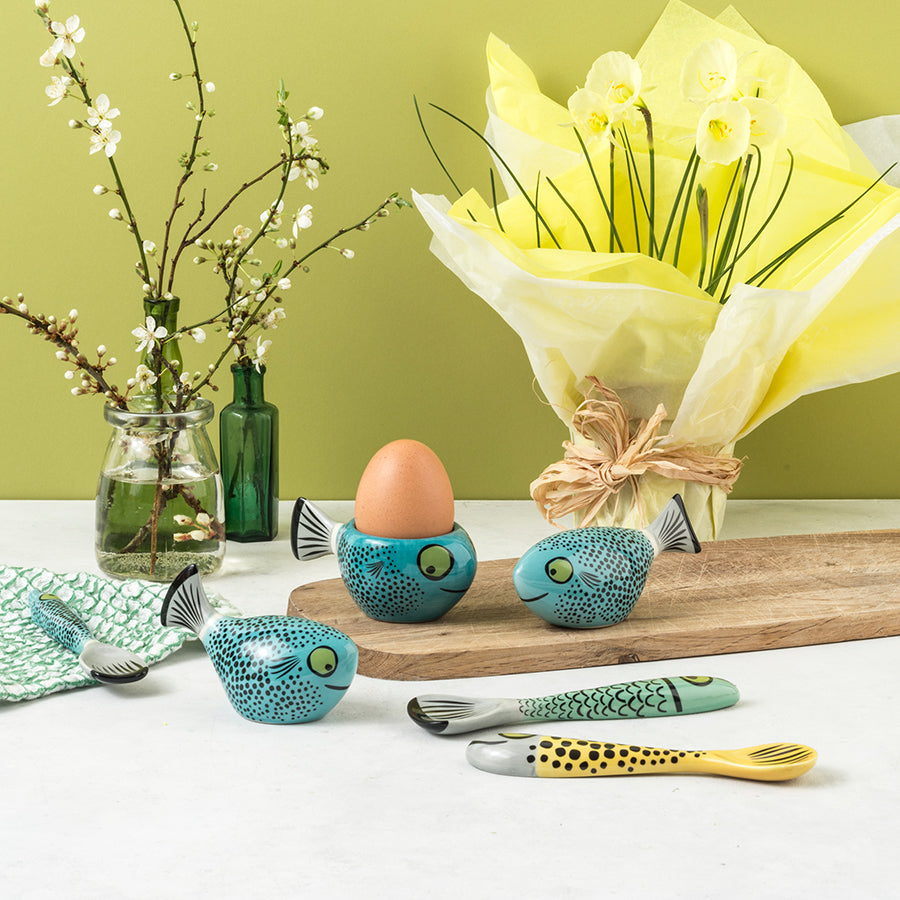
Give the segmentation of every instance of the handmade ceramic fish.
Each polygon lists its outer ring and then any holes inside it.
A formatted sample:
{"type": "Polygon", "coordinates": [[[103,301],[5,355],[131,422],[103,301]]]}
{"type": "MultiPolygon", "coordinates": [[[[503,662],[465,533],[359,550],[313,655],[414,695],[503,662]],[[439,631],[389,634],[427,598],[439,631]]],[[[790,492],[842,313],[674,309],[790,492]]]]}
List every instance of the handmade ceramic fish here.
{"type": "Polygon", "coordinates": [[[144,660],[128,650],[97,640],[87,625],[70,606],[52,593],[33,590],[28,594],[29,608],[32,620],[57,642],[77,655],[81,667],[94,679],[105,684],[123,684],[138,681],[147,675],[148,667],[144,660]]]}
{"type": "Polygon", "coordinates": [[[336,523],[305,498],[297,498],[292,516],[291,541],[294,555],[302,561],[335,553],[345,586],[361,610],[369,617],[381,621],[403,623],[431,621],[445,614],[461,599],[472,583],[476,569],[475,550],[466,532],[457,524],[446,534],[412,539],[384,538],[357,531],[354,520],[344,524],[336,523]]]}
{"type": "Polygon", "coordinates": [[[213,609],[206,597],[196,565],[189,565],[178,575],[169,588],[161,612],[162,625],[187,627],[199,636],[236,711],[251,721],[279,724],[301,723],[319,719],[332,709],[344,695],[356,673],[358,658],[357,646],[342,632],[327,625],[298,617],[274,615],[238,618],[224,616],[213,609]]]}
{"type": "Polygon", "coordinates": [[[631,612],[644,587],[652,560],[662,551],[700,552],[700,546],[690,524],[680,496],[675,495],[653,523],[641,530],[609,527],[584,527],[561,532],[539,541],[524,554],[515,566],[513,580],[518,595],[532,612],[550,623],[564,627],[585,628],[609,626],[623,621],[631,612]]]}

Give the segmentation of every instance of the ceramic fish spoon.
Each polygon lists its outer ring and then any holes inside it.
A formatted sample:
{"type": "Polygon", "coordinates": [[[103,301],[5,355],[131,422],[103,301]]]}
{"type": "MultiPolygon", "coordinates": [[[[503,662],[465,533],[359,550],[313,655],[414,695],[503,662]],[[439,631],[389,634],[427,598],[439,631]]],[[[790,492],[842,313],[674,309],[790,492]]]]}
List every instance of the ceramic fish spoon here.
{"type": "Polygon", "coordinates": [[[491,740],[473,741],[468,746],[466,754],[470,764],[489,773],[535,777],[595,777],[616,775],[667,774],[712,774],[759,781],[780,781],[792,779],[810,771],[817,759],[816,751],[807,746],[793,743],[771,743],[741,749],[717,751],[675,750],[529,734],[504,733],[491,740]]]}
{"type": "Polygon", "coordinates": [[[465,733],[488,727],[525,722],[544,721],[625,719],[693,714],[721,709],[734,705],[739,699],[738,688],[728,680],[707,676],[675,676],[634,681],[536,698],[518,699],[478,699],[449,695],[422,695],[409,701],[407,711],[411,719],[422,727],[437,734],[450,735],[465,733]]]}
{"type": "Polygon", "coordinates": [[[128,650],[96,640],[85,622],[61,599],[50,593],[34,590],[29,593],[29,606],[32,620],[57,642],[77,655],[82,668],[97,681],[106,684],[123,684],[140,680],[148,674],[148,667],[144,660],[128,650]]]}

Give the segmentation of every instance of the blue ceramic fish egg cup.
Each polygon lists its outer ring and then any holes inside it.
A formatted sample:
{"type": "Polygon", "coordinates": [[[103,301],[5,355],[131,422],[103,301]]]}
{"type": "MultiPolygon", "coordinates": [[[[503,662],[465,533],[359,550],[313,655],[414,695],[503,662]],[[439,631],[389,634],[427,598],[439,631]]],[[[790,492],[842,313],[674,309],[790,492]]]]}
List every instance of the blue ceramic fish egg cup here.
{"type": "Polygon", "coordinates": [[[472,584],[477,566],[475,550],[466,531],[455,522],[452,531],[440,536],[408,539],[378,537],[357,531],[354,519],[342,527],[337,537],[337,555],[342,579],[353,599],[365,614],[375,620],[396,623],[412,623],[432,621],[441,617],[457,604],[472,584]]]}

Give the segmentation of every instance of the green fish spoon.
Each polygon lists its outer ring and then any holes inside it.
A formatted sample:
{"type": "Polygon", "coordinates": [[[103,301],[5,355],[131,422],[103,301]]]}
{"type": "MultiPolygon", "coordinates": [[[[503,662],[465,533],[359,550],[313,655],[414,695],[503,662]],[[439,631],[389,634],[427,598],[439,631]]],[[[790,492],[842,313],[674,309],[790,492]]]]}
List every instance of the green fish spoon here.
{"type": "Polygon", "coordinates": [[[408,701],[407,712],[414,722],[435,734],[454,735],[494,726],[524,722],[627,719],[682,715],[718,710],[734,705],[739,699],[738,689],[729,681],[708,676],[674,676],[635,681],[535,698],[519,699],[478,699],[447,695],[423,695],[408,701]]]}
{"type": "Polygon", "coordinates": [[[32,620],[57,642],[77,655],[81,667],[97,681],[106,684],[122,684],[141,680],[148,672],[148,667],[144,660],[126,649],[98,641],[84,622],[66,603],[51,593],[32,590],[29,594],[29,607],[32,620]]]}

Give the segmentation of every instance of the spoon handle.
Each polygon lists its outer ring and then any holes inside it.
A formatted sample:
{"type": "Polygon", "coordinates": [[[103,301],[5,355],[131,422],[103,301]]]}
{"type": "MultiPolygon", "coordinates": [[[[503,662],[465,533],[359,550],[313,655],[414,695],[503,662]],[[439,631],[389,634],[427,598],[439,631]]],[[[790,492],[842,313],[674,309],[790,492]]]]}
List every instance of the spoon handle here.
{"type": "Polygon", "coordinates": [[[32,590],[29,594],[29,604],[32,620],[37,624],[52,638],[60,644],[76,654],[80,654],[88,641],[94,639],[90,630],[81,618],[63,601],[51,593],[32,590]]]}
{"type": "Polygon", "coordinates": [[[708,676],[674,676],[635,681],[601,687],[580,690],[544,697],[517,700],[521,713],[529,720],[593,720],[639,718],[690,714],[722,709],[735,704],[740,697],[737,687],[727,680],[708,676]]]}

